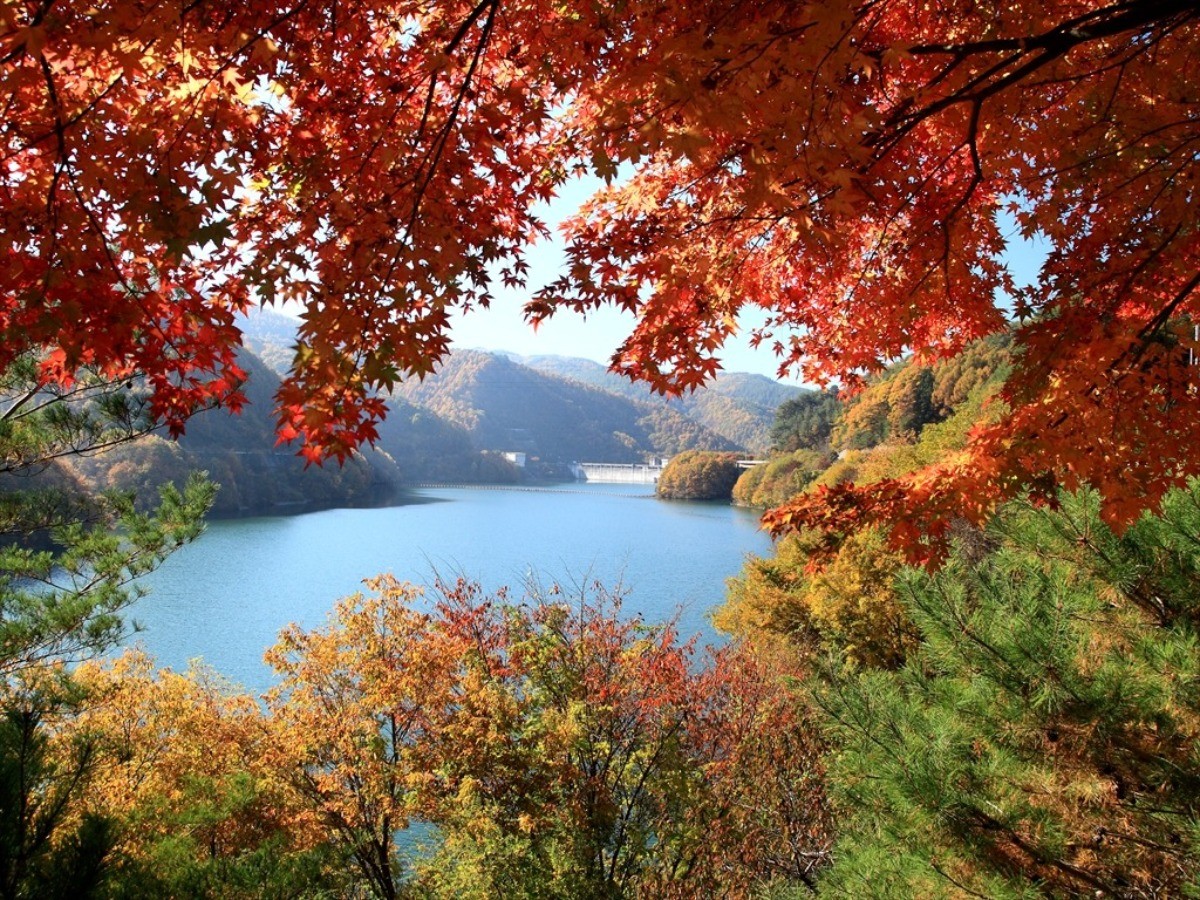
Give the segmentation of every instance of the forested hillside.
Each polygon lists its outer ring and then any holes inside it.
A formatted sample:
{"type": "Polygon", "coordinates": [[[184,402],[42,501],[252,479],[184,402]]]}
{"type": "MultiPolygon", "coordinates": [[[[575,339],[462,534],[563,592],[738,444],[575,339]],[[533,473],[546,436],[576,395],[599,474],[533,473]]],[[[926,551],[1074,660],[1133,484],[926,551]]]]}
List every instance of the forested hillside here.
{"type": "MultiPolygon", "coordinates": [[[[289,448],[276,443],[273,395],[280,380],[253,351],[243,350],[238,360],[249,376],[246,408],[236,417],[214,410],[195,416],[178,442],[154,436],[93,456],[68,459],[59,464],[94,489],[115,488],[153,495],[154,487],[169,480],[181,484],[191,470],[203,470],[220,486],[213,509],[215,515],[234,515],[296,512],[328,506],[384,503],[397,499],[405,485],[429,481],[513,483],[527,476],[498,452],[489,452],[484,438],[450,419],[395,397],[391,402],[393,413],[383,425],[375,448],[364,448],[341,465],[308,466],[289,448]]],[[[539,467],[536,475],[569,477],[564,465],[539,467]]],[[[276,345],[265,343],[268,353],[276,345]]]]}
{"type": "Polygon", "coordinates": [[[186,432],[177,442],[155,434],[96,455],[64,458],[58,465],[68,467],[94,489],[134,490],[141,496],[154,496],[156,487],[166,482],[184,483],[191,471],[204,471],[220,486],[212,511],[218,515],[286,513],[337,505],[375,504],[395,499],[405,475],[388,453],[368,448],[350,458],[343,466],[308,467],[289,448],[276,445],[273,395],[280,381],[250,350],[239,353],[239,363],[249,375],[246,408],[236,417],[214,409],[192,417],[186,432]]]}
{"type": "Polygon", "coordinates": [[[408,381],[397,388],[395,395],[467,430],[476,446],[484,449],[522,451],[552,461],[641,462],[652,455],[671,455],[689,448],[725,450],[736,446],[677,412],[534,371],[503,356],[477,351],[460,351],[452,355],[437,373],[421,381],[408,381]]]}
{"type": "Polygon", "coordinates": [[[816,486],[850,482],[868,484],[905,475],[965,447],[971,427],[1001,412],[998,403],[985,410],[985,401],[997,392],[1011,366],[1011,337],[1003,333],[971,345],[955,357],[927,367],[908,359],[894,364],[855,395],[843,401],[834,394],[805,394],[781,405],[772,433],[776,448],[769,461],[744,473],[734,489],[734,500],[740,504],[764,508],[775,507],[816,486]]]}
{"type": "MultiPolygon", "coordinates": [[[[837,836],[817,893],[831,897],[1188,897],[1199,884],[1194,747],[1197,737],[1197,536],[1200,532],[1200,485],[1169,493],[1162,517],[1147,516],[1122,535],[1103,524],[1095,492],[1060,492],[1052,505],[1025,497],[1007,504],[981,528],[962,520],[947,524],[951,556],[934,570],[908,568],[903,536],[875,527],[835,535],[807,529],[783,536],[770,556],[748,562],[714,621],[762,654],[809,668],[795,695],[828,740],[826,788],[837,815],[837,836]]],[[[781,407],[777,433],[783,448],[771,463],[742,475],[734,494],[744,502],[772,505],[843,484],[883,484],[924,468],[955,464],[973,429],[1008,412],[998,390],[1011,365],[1011,341],[998,334],[933,367],[899,362],[824,419],[815,405],[781,407]]]]}
{"type": "MultiPolygon", "coordinates": [[[[395,420],[382,423],[381,446],[399,460],[404,470],[424,472],[417,480],[440,480],[457,467],[464,473],[477,467],[478,459],[463,460],[461,446],[450,446],[428,458],[414,451],[431,449],[431,428],[455,443],[447,429],[464,432],[475,451],[519,451],[538,456],[541,461],[557,468],[573,461],[641,462],[648,456],[669,456],[688,449],[765,451],[777,406],[801,391],[755,374],[724,373],[709,387],[682,398],[667,400],[587,359],[547,356],[524,358],[511,354],[456,350],[432,376],[404,381],[391,393],[391,405],[407,403],[425,412],[421,414],[399,408],[395,420]],[[413,421],[426,427],[425,434],[405,435],[413,421]]],[[[248,345],[280,372],[290,361],[296,321],[264,309],[240,319],[248,345]]]]}
{"type": "Polygon", "coordinates": [[[282,378],[293,361],[297,336],[297,320],[265,307],[259,307],[247,311],[238,317],[237,324],[243,335],[244,343],[265,365],[282,378]]]}
{"type": "Polygon", "coordinates": [[[800,388],[783,384],[760,375],[735,372],[719,372],[710,384],[676,398],[664,398],[652,392],[648,386],[613,373],[607,367],[589,360],[572,357],[554,356],[513,357],[533,369],[590,385],[643,402],[664,405],[697,421],[711,431],[753,454],[765,452],[771,444],[770,430],[778,405],[804,392],[800,388]]]}
{"type": "Polygon", "coordinates": [[[740,473],[736,454],[699,451],[690,451],[675,456],[663,470],[656,485],[656,496],[665,499],[698,500],[728,500],[740,473]]]}
{"type": "MultiPolygon", "coordinates": [[[[692,448],[731,450],[735,445],[663,404],[644,403],[535,372],[500,356],[470,351],[456,354],[436,376],[402,386],[390,400],[391,414],[382,425],[376,448],[365,448],[341,466],[309,466],[276,440],[274,409],[279,377],[253,350],[243,350],[238,361],[247,373],[247,404],[240,415],[230,416],[215,410],[195,416],[178,442],[152,436],[101,455],[69,460],[69,477],[80,478],[97,489],[119,488],[145,492],[166,481],[181,482],[191,470],[204,470],[220,487],[213,511],[218,515],[295,511],[331,505],[387,502],[406,484],[426,482],[511,483],[533,478],[567,479],[570,461],[635,462],[692,448]],[[503,451],[525,452],[530,460],[524,469],[503,458],[503,451]]],[[[244,322],[255,346],[279,363],[285,353],[280,342],[294,334],[294,323],[285,317],[261,311],[244,322]]]]}

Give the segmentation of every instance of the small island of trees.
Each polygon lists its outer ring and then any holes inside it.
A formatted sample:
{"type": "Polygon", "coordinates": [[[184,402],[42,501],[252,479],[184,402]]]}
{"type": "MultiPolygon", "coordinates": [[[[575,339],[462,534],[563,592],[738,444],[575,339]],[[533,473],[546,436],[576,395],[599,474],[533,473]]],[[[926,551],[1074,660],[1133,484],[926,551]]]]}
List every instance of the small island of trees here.
{"type": "Polygon", "coordinates": [[[687,451],[672,458],[659,477],[656,489],[657,496],[664,499],[703,500],[729,500],[741,471],[737,464],[738,454],[725,452],[687,451]]]}

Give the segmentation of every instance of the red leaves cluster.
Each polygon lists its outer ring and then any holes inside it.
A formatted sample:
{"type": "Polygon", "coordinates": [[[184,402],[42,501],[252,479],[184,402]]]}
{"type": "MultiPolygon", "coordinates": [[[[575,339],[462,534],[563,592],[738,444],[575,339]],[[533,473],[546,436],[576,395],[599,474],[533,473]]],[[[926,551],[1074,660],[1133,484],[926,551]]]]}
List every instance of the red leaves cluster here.
{"type": "Polygon", "coordinates": [[[534,145],[549,116],[527,35],[497,24],[498,3],[416,4],[257,3],[244,7],[204,2],[169,8],[136,0],[8,6],[0,15],[0,92],[7,111],[0,188],[0,367],[28,348],[52,354],[46,378],[62,382],[82,363],[110,373],[144,372],[155,388],[155,410],[176,432],[200,405],[239,402],[234,314],[256,301],[298,303],[306,312],[293,372],[280,395],[282,436],[302,439],[307,457],[344,456],[374,433],[384,408],[377,395],[404,374],[425,374],[448,347],[445,329],[450,307],[487,304],[489,271],[541,228],[525,209],[552,189],[545,171],[550,148],[534,145]]]}
{"type": "Polygon", "coordinates": [[[985,4],[798,2],[555,4],[534,0],[462,2],[256,3],[242,10],[207,2],[171,9],[137,0],[7,6],[0,16],[0,90],[7,111],[0,188],[0,365],[30,347],[52,352],[47,378],[63,380],[78,363],[151,377],[158,411],[176,430],[197,404],[237,401],[233,314],[255,300],[297,303],[305,313],[293,369],[280,394],[282,437],[301,439],[307,457],[342,456],[375,434],[380,390],[429,371],[446,349],[449,312],[489,303],[491,283],[524,284],[526,242],[545,230],[531,210],[575,170],[629,176],[599,193],[566,227],[570,262],[562,278],[533,294],[529,318],[612,303],[636,312],[639,325],[614,358],[615,368],[667,392],[696,386],[718,369],[720,349],[747,307],[765,309],[769,324],[754,335],[812,380],[851,382],[904,352],[940,356],[1007,324],[1000,295],[1031,325],[1008,392],[1013,422],[981,437],[958,471],[975,495],[987,498],[1028,477],[1099,481],[1114,519],[1127,519],[1198,460],[1164,414],[1159,385],[1177,377],[1162,357],[1115,348],[1159,339],[1168,320],[1197,311],[1196,140],[1197,10],[1188,2],[985,4]],[[1019,290],[1003,262],[1005,215],[1050,248],[1037,286],[1019,290]]]}
{"type": "Polygon", "coordinates": [[[1098,486],[1109,522],[1127,523],[1200,465],[1195,435],[1198,369],[1186,367],[1170,322],[1200,313],[1200,235],[1195,227],[1196,141],[1197,12],[1187,4],[954,5],[937,11],[901,1],[864,6],[826,3],[689,8],[690,21],[656,16],[653,55],[635,41],[610,48],[600,83],[571,108],[579,139],[602,140],[608,157],[638,165],[633,177],[596,198],[569,226],[572,269],[532,309],[540,317],[557,305],[584,309],[611,301],[638,312],[639,325],[613,365],[664,390],[688,388],[716,365],[716,351],[745,306],[762,306],[770,319],[758,335],[811,380],[848,384],[906,352],[925,358],[949,355],[975,337],[1006,327],[1005,294],[1021,322],[1018,362],[1003,395],[1010,416],[975,435],[966,453],[905,480],[822,491],[767,516],[773,530],[815,525],[831,536],[882,521],[915,559],[938,558],[954,516],[979,521],[1001,500],[1028,486],[1049,499],[1055,486],[1098,486]],[[1037,285],[1019,289],[1004,263],[1006,217],[1050,249],[1037,285]]]}

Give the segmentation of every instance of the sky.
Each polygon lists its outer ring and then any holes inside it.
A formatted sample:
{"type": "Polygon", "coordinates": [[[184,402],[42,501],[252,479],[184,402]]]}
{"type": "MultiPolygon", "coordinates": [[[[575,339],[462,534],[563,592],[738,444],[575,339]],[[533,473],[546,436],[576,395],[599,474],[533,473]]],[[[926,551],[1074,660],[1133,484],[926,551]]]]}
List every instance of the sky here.
{"type": "MultiPolygon", "coordinates": [[[[634,328],[634,316],[613,307],[603,307],[584,316],[564,309],[534,331],[521,312],[531,290],[554,279],[565,261],[564,245],[557,235],[557,225],[568,216],[601,185],[600,179],[586,178],[570,183],[553,204],[539,211],[556,236],[530,250],[527,257],[530,267],[528,289],[520,291],[498,288],[491,308],[454,313],[451,320],[451,335],[455,348],[502,350],[525,356],[552,355],[581,357],[608,364],[614,351],[634,328]]],[[[776,380],[779,361],[767,345],[751,349],[748,338],[754,326],[762,323],[762,312],[756,320],[750,311],[742,320],[743,331],[718,354],[725,371],[757,373],[776,380]]],[[[1022,241],[1011,219],[1004,227],[1011,236],[1007,259],[1017,284],[1030,283],[1036,278],[1046,250],[1039,241],[1022,241]]],[[[796,378],[784,382],[802,384],[796,378]]]]}
{"type": "MultiPolygon", "coordinates": [[[[525,295],[511,291],[500,292],[490,309],[455,314],[452,319],[451,332],[454,345],[459,348],[505,350],[525,356],[556,355],[582,357],[608,364],[614,351],[633,330],[635,320],[632,315],[612,307],[603,307],[584,316],[570,311],[561,311],[535,331],[525,322],[522,312],[525,295]]],[[[719,354],[724,370],[755,372],[775,379],[778,361],[768,348],[753,349],[748,346],[748,327],[719,354]]],[[[550,261],[544,264],[553,272],[555,250],[561,251],[561,247],[538,250],[530,254],[531,272],[536,273],[539,268],[538,258],[544,254],[550,261]]],[[[541,283],[540,279],[529,283],[541,283]]]]}
{"type": "MultiPolygon", "coordinates": [[[[554,203],[538,211],[556,237],[531,249],[526,257],[530,267],[527,289],[521,292],[496,288],[494,302],[488,310],[474,309],[468,313],[454,312],[451,321],[451,334],[455,348],[503,350],[526,356],[555,355],[581,357],[608,364],[615,350],[633,330],[635,320],[632,314],[607,306],[583,316],[564,309],[535,331],[524,319],[522,307],[532,290],[554,279],[565,261],[564,246],[557,232],[557,225],[575,211],[602,183],[598,178],[585,178],[569,183],[554,203]]],[[[775,380],[778,361],[769,348],[752,349],[747,339],[755,322],[748,317],[743,321],[743,332],[719,354],[725,371],[759,373],[775,380]]],[[[802,383],[793,379],[789,383],[802,383]]]]}

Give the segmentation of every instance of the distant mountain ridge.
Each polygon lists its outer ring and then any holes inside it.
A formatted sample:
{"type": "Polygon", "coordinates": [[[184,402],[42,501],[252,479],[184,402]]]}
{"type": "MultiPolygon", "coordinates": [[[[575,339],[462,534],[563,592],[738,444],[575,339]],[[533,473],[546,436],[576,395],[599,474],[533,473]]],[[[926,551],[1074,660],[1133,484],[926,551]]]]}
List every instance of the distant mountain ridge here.
{"type": "Polygon", "coordinates": [[[801,391],[756,375],[722,373],[713,386],[686,398],[668,401],[586,359],[544,356],[527,358],[481,351],[456,350],[429,378],[402,383],[393,396],[375,448],[365,448],[344,466],[306,467],[290,446],[276,446],[274,394],[293,355],[297,321],[268,309],[239,319],[246,343],[239,360],[249,374],[247,407],[238,417],[214,410],[195,417],[178,443],[153,436],[102,455],[74,460],[63,475],[97,488],[133,489],[152,497],[153,486],[167,480],[181,481],[191,469],[204,469],[222,486],[214,510],[219,514],[277,513],[325,507],[385,502],[405,485],[435,482],[474,483],[565,479],[571,462],[634,463],[695,449],[759,454],[767,445],[776,405],[801,391]]]}
{"type": "Polygon", "coordinates": [[[399,386],[394,395],[467,430],[480,449],[523,452],[550,461],[640,462],[651,455],[672,455],[685,449],[737,449],[733,443],[686,416],[668,408],[636,400],[526,367],[503,355],[477,351],[454,352],[433,375],[422,381],[410,381],[399,386]]]}
{"type": "Polygon", "coordinates": [[[640,401],[663,405],[696,421],[709,430],[724,437],[737,447],[756,454],[765,453],[771,445],[770,432],[778,406],[804,392],[803,388],[783,384],[761,375],[737,372],[720,372],[709,386],[682,397],[668,400],[654,394],[646,384],[633,382],[612,372],[605,365],[586,359],[553,355],[521,357],[515,354],[507,354],[513,359],[538,371],[566,378],[640,401]]]}
{"type": "MultiPolygon", "coordinates": [[[[466,450],[522,452],[559,466],[572,461],[633,462],[692,449],[729,450],[760,455],[770,446],[770,429],[777,407],[803,390],[748,373],[720,373],[713,385],[681,399],[668,400],[653,394],[645,385],[632,383],[591,360],[560,356],[531,356],[476,350],[456,350],[425,381],[411,380],[398,387],[391,402],[399,407],[382,426],[380,447],[395,457],[406,475],[429,468],[419,454],[438,452],[435,432],[455,446],[452,455],[459,459],[466,450]],[[425,431],[415,438],[405,430],[419,426],[425,431]]],[[[297,321],[270,310],[260,310],[238,320],[247,346],[280,374],[291,360],[297,321]]]]}

